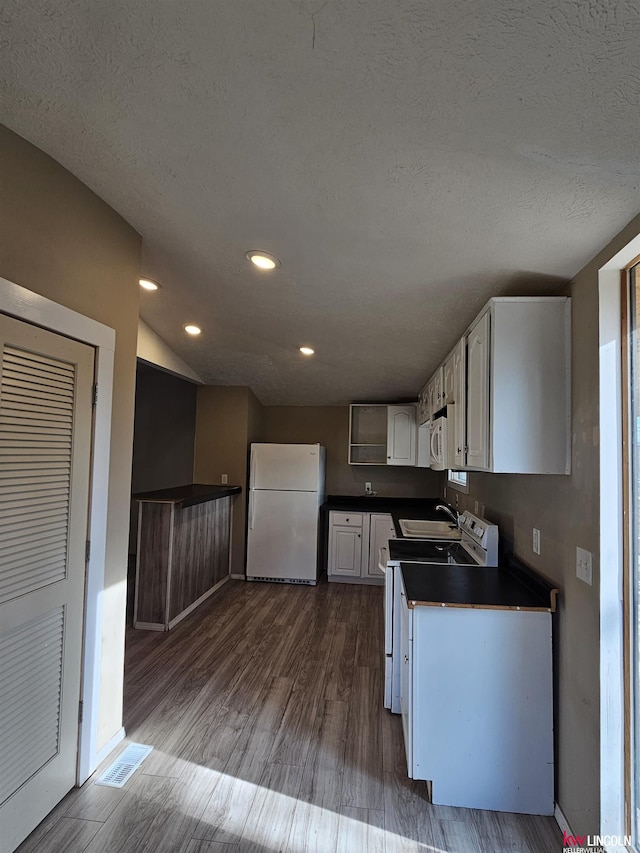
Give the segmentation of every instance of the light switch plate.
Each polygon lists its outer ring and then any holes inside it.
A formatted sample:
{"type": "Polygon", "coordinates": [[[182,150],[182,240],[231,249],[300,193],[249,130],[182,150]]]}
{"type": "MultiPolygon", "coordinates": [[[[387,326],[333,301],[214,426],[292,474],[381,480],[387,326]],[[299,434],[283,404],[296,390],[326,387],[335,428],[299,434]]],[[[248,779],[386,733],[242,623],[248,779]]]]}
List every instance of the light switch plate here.
{"type": "Polygon", "coordinates": [[[534,554],[540,555],[540,530],[536,528],[533,528],[533,537],[532,546],[534,554]]]}
{"type": "Polygon", "coordinates": [[[578,578],[589,585],[592,585],[592,553],[578,546],[576,548],[576,574],[578,578]]]}

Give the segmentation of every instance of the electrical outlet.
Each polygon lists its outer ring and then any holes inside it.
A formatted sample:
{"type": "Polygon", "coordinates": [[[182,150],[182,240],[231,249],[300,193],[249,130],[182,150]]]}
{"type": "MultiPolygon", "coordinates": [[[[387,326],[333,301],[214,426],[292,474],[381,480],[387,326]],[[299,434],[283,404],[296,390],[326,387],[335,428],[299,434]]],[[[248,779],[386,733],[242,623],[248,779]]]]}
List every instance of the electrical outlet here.
{"type": "Polygon", "coordinates": [[[228,476],[226,473],[221,475],[221,482],[223,485],[228,483],[228,476]]]}
{"type": "Polygon", "coordinates": [[[369,494],[372,490],[372,483],[370,482],[365,482],[365,494],[369,494]]]}
{"type": "Polygon", "coordinates": [[[592,553],[579,547],[576,547],[576,573],[577,577],[588,585],[592,585],[592,553]]]}
{"type": "Polygon", "coordinates": [[[474,513],[476,516],[479,515],[479,502],[478,500],[474,500],[474,513]]]}
{"type": "Polygon", "coordinates": [[[540,530],[536,528],[533,528],[533,539],[532,546],[534,554],[540,555],[540,530]]]}

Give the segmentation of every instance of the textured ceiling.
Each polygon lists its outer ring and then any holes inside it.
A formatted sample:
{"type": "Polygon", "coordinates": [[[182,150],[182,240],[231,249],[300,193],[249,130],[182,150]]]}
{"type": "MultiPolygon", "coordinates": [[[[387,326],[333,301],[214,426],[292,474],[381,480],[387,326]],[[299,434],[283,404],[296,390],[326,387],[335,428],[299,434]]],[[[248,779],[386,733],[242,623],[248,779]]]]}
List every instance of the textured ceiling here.
{"type": "Polygon", "coordinates": [[[415,394],[487,299],[493,295],[555,293],[640,210],[640,131],[639,8],[636,2],[460,0],[390,2],[386,0],[127,0],[5,0],[0,18],[2,93],[0,120],[66,166],[133,225],[144,236],[144,273],[163,282],[159,294],[141,294],[141,317],[210,384],[248,384],[264,404],[338,404],[354,399],[391,399],[415,394]],[[243,255],[257,247],[279,256],[282,267],[268,275],[251,268],[243,255]],[[199,340],[187,340],[180,327],[191,320],[205,329],[199,340]],[[296,349],[309,342],[317,355],[307,360],[296,349]]]}

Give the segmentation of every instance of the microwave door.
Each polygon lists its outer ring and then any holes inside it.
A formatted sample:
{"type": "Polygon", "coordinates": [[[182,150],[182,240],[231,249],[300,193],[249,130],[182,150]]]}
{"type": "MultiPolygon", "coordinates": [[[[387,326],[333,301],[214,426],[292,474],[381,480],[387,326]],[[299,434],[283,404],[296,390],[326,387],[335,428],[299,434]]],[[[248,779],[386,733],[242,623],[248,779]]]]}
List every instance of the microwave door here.
{"type": "Polygon", "coordinates": [[[432,463],[431,467],[435,470],[443,470],[444,466],[443,443],[444,419],[439,419],[434,426],[431,437],[431,453],[432,463]]]}

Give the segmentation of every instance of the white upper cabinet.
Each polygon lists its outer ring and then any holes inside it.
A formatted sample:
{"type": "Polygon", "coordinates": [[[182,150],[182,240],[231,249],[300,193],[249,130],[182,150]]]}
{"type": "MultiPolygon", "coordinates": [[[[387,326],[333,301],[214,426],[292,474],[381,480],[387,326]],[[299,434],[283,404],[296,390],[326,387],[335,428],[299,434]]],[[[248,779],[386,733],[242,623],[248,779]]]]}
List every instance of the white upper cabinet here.
{"type": "Polygon", "coordinates": [[[414,404],[403,406],[387,406],[387,465],[394,465],[415,466],[416,460],[416,408],[414,404]]]}
{"type": "Polygon", "coordinates": [[[417,422],[419,426],[428,422],[431,418],[431,413],[429,409],[428,392],[429,394],[429,384],[427,383],[421,390],[418,397],[417,422]]]}
{"type": "Polygon", "coordinates": [[[470,467],[485,469],[489,468],[489,368],[490,314],[487,310],[474,324],[466,336],[467,364],[467,378],[466,401],[467,416],[466,421],[466,457],[465,464],[470,467]]]}
{"type": "Polygon", "coordinates": [[[392,465],[415,466],[417,430],[416,426],[417,408],[415,403],[403,405],[371,404],[359,404],[355,403],[350,405],[350,424],[349,465],[392,465]]]}
{"type": "Polygon", "coordinates": [[[455,403],[455,360],[454,358],[456,350],[454,350],[445,361],[443,367],[443,405],[455,403]]]}
{"type": "Polygon", "coordinates": [[[441,365],[433,375],[430,381],[430,397],[431,413],[432,415],[443,407],[444,403],[443,367],[441,365]]]}
{"type": "Polygon", "coordinates": [[[570,328],[570,299],[565,297],[493,298],[465,335],[467,354],[466,410],[466,459],[461,467],[502,473],[561,474],[570,473],[570,367],[571,351],[570,328]]]}
{"type": "Polygon", "coordinates": [[[418,406],[418,424],[423,424],[432,420],[434,414],[445,405],[443,378],[443,366],[441,365],[431,377],[420,392],[418,406]]]}
{"type": "Polygon", "coordinates": [[[466,461],[465,447],[466,443],[466,342],[464,338],[459,341],[450,357],[453,361],[453,398],[450,402],[454,403],[454,425],[453,434],[454,444],[452,449],[454,467],[459,468],[464,466],[466,461]]]}

